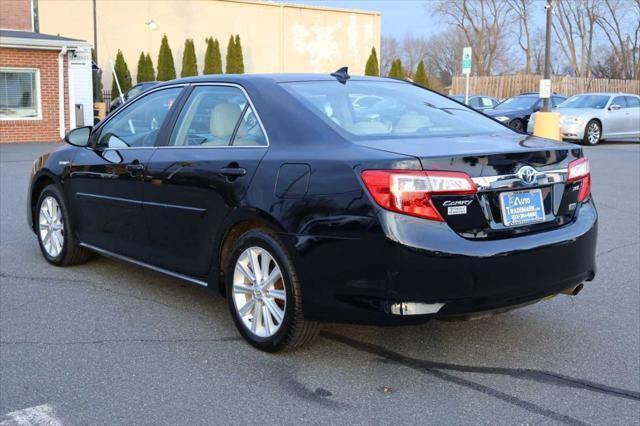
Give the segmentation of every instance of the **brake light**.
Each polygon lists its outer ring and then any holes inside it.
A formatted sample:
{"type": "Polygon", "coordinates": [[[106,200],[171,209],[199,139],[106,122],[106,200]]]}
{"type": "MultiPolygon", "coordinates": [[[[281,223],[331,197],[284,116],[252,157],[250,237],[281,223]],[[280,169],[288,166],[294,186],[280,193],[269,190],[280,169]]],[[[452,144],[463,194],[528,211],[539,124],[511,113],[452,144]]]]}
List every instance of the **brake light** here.
{"type": "Polygon", "coordinates": [[[569,164],[567,178],[567,182],[580,182],[581,184],[578,196],[578,201],[581,202],[585,200],[589,196],[591,188],[590,163],[586,157],[581,158],[573,161],[569,164]]]}
{"type": "Polygon", "coordinates": [[[444,221],[432,202],[431,195],[438,194],[456,195],[473,194],[477,192],[476,186],[467,174],[459,172],[433,171],[383,170],[370,170],[362,172],[362,178],[368,190],[376,202],[382,207],[392,211],[436,221],[444,221]]]}

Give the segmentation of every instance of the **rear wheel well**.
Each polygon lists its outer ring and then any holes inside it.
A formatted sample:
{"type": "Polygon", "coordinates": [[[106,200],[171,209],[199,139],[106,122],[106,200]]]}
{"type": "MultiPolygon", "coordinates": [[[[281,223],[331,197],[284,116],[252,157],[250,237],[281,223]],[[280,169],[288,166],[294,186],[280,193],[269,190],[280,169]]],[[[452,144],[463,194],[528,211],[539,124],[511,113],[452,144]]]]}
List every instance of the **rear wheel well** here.
{"type": "Polygon", "coordinates": [[[32,189],[31,196],[31,213],[33,221],[33,227],[35,231],[36,220],[35,219],[35,214],[39,197],[42,191],[48,186],[56,182],[50,177],[45,175],[38,178],[34,184],[32,189]]]}
{"type": "Polygon", "coordinates": [[[272,230],[265,222],[255,219],[248,219],[235,223],[226,233],[220,247],[218,259],[219,273],[219,290],[221,294],[226,295],[225,278],[225,273],[234,242],[242,235],[246,232],[253,229],[261,229],[272,232],[272,230]]]}

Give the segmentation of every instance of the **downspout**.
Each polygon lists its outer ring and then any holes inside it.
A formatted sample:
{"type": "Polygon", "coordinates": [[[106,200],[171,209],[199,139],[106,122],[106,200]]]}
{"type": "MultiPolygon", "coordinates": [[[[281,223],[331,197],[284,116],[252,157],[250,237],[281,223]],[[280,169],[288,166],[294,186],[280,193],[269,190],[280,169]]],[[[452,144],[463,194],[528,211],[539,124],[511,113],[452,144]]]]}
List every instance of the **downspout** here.
{"type": "Polygon", "coordinates": [[[63,46],[58,56],[58,66],[59,88],[59,130],[60,138],[64,140],[65,132],[65,113],[64,90],[64,58],[67,52],[67,47],[63,46]]]}

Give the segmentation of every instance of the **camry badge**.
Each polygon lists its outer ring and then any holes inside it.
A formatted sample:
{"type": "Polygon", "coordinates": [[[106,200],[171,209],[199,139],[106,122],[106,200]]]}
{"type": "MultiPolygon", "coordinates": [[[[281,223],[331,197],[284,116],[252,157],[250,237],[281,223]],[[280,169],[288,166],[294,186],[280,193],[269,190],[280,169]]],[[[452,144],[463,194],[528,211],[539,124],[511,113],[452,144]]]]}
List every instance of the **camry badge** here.
{"type": "Polygon", "coordinates": [[[537,173],[535,169],[533,167],[529,166],[525,166],[521,168],[520,168],[516,174],[521,180],[523,182],[528,185],[529,185],[533,184],[536,180],[537,173]]]}

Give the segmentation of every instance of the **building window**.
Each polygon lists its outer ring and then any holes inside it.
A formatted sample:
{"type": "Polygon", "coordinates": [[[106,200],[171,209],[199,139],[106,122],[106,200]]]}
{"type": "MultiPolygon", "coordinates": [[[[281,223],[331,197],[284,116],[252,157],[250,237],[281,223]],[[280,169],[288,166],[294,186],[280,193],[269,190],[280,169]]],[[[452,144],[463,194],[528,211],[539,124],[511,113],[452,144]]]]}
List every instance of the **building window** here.
{"type": "Polygon", "coordinates": [[[8,68],[0,68],[0,120],[12,120],[41,119],[40,96],[40,78],[38,69],[8,68]]]}

